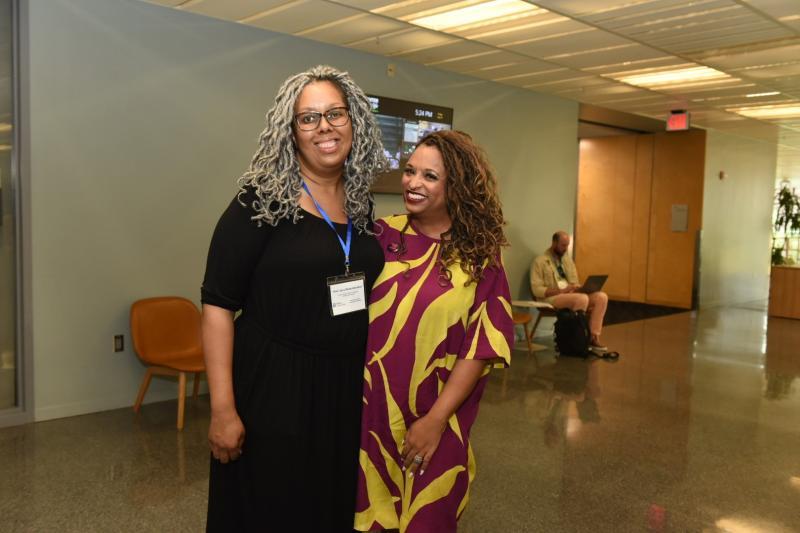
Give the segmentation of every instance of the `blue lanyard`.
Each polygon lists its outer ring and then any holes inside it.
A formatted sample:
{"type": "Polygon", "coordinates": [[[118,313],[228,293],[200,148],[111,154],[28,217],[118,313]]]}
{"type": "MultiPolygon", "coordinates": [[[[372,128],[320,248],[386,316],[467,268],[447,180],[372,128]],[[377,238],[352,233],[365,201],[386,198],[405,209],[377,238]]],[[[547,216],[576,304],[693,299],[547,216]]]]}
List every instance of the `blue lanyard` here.
{"type": "Polygon", "coordinates": [[[346,242],[343,240],[334,226],[330,218],[318,202],[314,198],[305,182],[302,183],[303,187],[313,202],[316,208],[326,222],[334,232],[343,250],[345,257],[345,272],[349,275],[351,240],[352,242],[352,221],[348,215],[346,242]]]}

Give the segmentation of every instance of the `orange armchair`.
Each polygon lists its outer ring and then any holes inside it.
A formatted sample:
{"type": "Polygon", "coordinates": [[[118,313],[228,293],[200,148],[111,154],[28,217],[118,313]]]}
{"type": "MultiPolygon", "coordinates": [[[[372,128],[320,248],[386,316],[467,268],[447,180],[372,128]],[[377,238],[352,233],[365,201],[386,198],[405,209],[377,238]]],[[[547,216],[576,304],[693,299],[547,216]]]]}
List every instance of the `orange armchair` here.
{"type": "Polygon", "coordinates": [[[177,428],[181,430],[184,425],[184,411],[186,380],[186,373],[194,373],[194,384],[193,397],[197,398],[199,387],[199,376],[205,370],[201,339],[201,316],[197,308],[190,300],[179,297],[157,297],[138,300],[132,304],[130,312],[130,325],[134,349],[139,357],[148,367],[140,387],[133,411],[138,412],[153,375],[178,376],[179,391],[177,428]]]}

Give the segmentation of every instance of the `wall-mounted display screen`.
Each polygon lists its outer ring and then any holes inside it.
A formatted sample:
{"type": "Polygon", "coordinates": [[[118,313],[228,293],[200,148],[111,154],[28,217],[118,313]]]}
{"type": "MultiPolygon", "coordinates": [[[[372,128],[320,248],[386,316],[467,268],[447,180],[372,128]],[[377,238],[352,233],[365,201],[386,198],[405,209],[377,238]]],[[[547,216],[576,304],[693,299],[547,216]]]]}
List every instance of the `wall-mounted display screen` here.
{"type": "Polygon", "coordinates": [[[373,192],[382,193],[402,194],[401,179],[403,169],[417,142],[429,132],[452,129],[453,109],[449,108],[373,95],[368,95],[381,130],[384,149],[392,170],[380,176],[373,187],[373,192]]]}

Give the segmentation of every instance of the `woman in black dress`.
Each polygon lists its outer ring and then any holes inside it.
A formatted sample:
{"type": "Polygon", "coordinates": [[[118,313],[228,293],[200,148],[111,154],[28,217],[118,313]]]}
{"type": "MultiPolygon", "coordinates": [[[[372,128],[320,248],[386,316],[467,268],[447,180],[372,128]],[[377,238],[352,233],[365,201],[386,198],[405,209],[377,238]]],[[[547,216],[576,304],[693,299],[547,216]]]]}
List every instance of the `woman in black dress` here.
{"type": "Polygon", "coordinates": [[[352,532],[356,488],[364,357],[368,323],[366,295],[383,266],[383,254],[371,232],[373,223],[369,188],[376,174],[386,168],[378,129],[367,97],[348,75],[325,65],[290,77],[280,89],[248,171],[239,179],[240,191],[222,215],[213,234],[202,289],[204,346],[211,401],[210,446],[212,450],[207,531],[352,532]]]}

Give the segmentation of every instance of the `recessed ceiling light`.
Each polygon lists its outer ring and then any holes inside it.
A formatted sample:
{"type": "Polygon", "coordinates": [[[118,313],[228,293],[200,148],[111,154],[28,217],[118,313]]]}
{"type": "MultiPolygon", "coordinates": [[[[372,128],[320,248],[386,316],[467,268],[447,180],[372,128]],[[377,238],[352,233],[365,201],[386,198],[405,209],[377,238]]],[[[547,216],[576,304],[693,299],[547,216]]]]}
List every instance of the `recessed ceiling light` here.
{"type": "Polygon", "coordinates": [[[780,92],[778,91],[773,91],[769,92],[755,93],[745,95],[747,98],[751,98],[767,96],[771,96],[780,94],[780,92]]]}
{"type": "Polygon", "coordinates": [[[789,104],[754,106],[731,108],[725,110],[731,112],[752,118],[763,119],[772,119],[793,118],[800,117],[800,104],[795,103],[789,104]]]}
{"type": "Polygon", "coordinates": [[[640,87],[651,89],[664,89],[677,86],[686,87],[697,84],[733,79],[728,74],[705,66],[692,66],[681,68],[637,73],[625,72],[614,74],[610,74],[606,76],[621,82],[640,87]]]}
{"type": "Polygon", "coordinates": [[[401,19],[413,24],[440,31],[464,29],[508,21],[535,14],[548,12],[522,0],[493,0],[477,3],[467,0],[468,1],[455,2],[446,7],[423,11],[401,19]]]}

